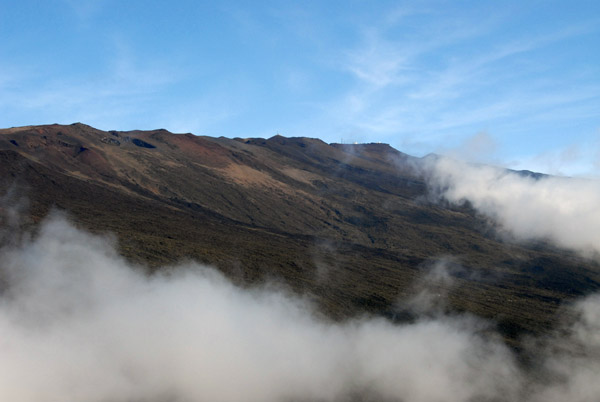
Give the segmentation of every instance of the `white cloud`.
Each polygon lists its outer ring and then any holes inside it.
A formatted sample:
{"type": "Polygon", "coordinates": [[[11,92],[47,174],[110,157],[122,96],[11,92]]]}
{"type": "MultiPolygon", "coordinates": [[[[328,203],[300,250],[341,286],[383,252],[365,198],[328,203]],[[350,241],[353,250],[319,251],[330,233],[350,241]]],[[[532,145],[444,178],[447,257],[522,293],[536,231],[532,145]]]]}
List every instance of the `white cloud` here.
{"type": "Polygon", "coordinates": [[[272,287],[239,289],[215,270],[194,264],[173,267],[153,276],[145,276],[142,267],[133,267],[117,254],[110,238],[84,233],[57,215],[43,222],[37,234],[0,248],[2,288],[0,303],[0,399],[14,402],[113,401],[180,401],[209,400],[218,402],[302,400],[341,401],[353,398],[421,402],[489,400],[499,401],[589,401],[600,392],[596,378],[600,367],[598,330],[600,326],[600,296],[590,296],[574,306],[575,320],[560,329],[557,336],[531,343],[530,351],[535,360],[533,372],[516,364],[515,357],[485,323],[468,316],[445,316],[432,296],[452,285],[451,259],[434,263],[407,307],[430,313],[411,324],[395,325],[383,319],[361,318],[341,323],[328,322],[314,316],[310,303],[272,287]]]}
{"type": "Polygon", "coordinates": [[[448,158],[441,158],[431,162],[429,184],[443,197],[454,203],[470,202],[477,211],[491,218],[507,231],[520,239],[547,239],[560,246],[588,253],[600,253],[600,181],[550,176],[537,179],[525,176],[500,168],[489,166],[478,166],[448,158]]]}
{"type": "Polygon", "coordinates": [[[463,401],[478,397],[497,397],[511,394],[511,387],[515,382],[512,358],[504,346],[474,333],[476,326],[469,319],[423,320],[411,325],[397,326],[380,319],[362,319],[340,324],[330,323],[314,318],[309,304],[274,289],[238,289],[214,270],[192,264],[169,270],[170,274],[147,277],[136,268],[130,267],[104,238],[81,232],[61,218],[53,218],[43,224],[37,237],[18,246],[2,249],[2,274],[8,285],[0,299],[0,399],[18,402],[79,400],[84,401],[172,400],[251,401],[312,400],[337,401],[359,395],[411,401],[463,401]]]}
{"type": "Polygon", "coordinates": [[[577,402],[584,402],[594,400],[600,393],[600,384],[597,380],[597,376],[600,371],[600,360],[598,352],[600,348],[600,295],[596,294],[586,298],[575,305],[574,311],[578,313],[578,318],[572,325],[557,333],[537,351],[544,359],[540,375],[546,377],[543,381],[535,385],[530,392],[532,402],[560,402],[564,401],[577,402]]]}

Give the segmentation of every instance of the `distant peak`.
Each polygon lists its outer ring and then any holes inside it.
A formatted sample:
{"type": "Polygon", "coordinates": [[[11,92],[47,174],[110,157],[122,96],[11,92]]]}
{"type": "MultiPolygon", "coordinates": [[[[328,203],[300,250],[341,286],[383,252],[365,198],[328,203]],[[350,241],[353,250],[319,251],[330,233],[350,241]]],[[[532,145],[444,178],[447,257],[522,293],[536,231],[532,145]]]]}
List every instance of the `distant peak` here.
{"type": "MultiPolygon", "coordinates": [[[[101,132],[102,130],[97,129],[89,125],[83,123],[77,122],[76,123],[72,123],[70,126],[82,131],[89,132],[101,132]]],[[[63,127],[67,127],[62,125],[54,124],[56,125],[51,125],[57,128],[63,127]]]]}
{"type": "Polygon", "coordinates": [[[428,153],[428,154],[422,157],[421,159],[428,160],[437,160],[441,158],[442,157],[438,154],[434,153],[428,153]]]}
{"type": "Polygon", "coordinates": [[[316,143],[320,144],[327,145],[325,142],[317,138],[303,137],[286,137],[279,134],[269,138],[267,141],[270,142],[275,142],[283,145],[287,143],[296,144],[312,144],[316,143]]]}

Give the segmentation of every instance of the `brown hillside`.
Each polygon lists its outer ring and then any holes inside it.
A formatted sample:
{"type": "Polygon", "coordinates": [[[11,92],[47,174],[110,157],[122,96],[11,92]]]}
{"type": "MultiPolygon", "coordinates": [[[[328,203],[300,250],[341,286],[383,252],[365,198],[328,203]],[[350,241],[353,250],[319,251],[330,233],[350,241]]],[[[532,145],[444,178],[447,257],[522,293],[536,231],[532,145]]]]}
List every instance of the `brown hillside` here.
{"type": "Polygon", "coordinates": [[[147,263],[154,268],[188,258],[215,265],[242,284],[270,278],[284,281],[295,290],[313,296],[326,313],[336,318],[364,312],[410,319],[400,304],[429,261],[450,255],[462,266],[454,273],[457,285],[450,290],[450,307],[496,320],[509,340],[524,332],[541,333],[551,326],[560,303],[600,288],[599,264],[542,244],[520,245],[499,241],[491,227],[466,207],[454,208],[426,202],[427,186],[412,167],[420,161],[383,144],[342,145],[306,138],[235,139],[200,137],[189,134],[173,134],[165,130],[143,131],[102,131],[79,123],[71,125],[32,126],[0,130],[0,182],[3,194],[15,187],[30,200],[26,224],[38,223],[52,207],[67,210],[77,223],[95,231],[111,231],[117,235],[122,253],[130,259],[147,263]]]}

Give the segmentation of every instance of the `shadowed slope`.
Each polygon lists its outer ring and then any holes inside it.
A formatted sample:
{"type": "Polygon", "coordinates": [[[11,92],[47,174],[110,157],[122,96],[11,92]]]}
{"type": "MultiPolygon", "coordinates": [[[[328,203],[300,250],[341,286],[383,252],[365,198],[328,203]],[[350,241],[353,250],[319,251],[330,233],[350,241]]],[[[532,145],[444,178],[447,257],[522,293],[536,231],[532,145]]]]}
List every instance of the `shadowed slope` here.
{"type": "Polygon", "coordinates": [[[448,293],[451,308],[498,320],[505,334],[511,338],[522,332],[542,332],[551,326],[560,303],[600,288],[599,264],[541,243],[522,245],[499,241],[491,226],[467,207],[451,207],[427,201],[427,185],[415,169],[420,159],[403,154],[384,144],[327,144],[319,140],[306,138],[235,139],[200,137],[189,134],[172,134],[165,130],[106,132],[78,123],[68,126],[54,125],[0,130],[0,179],[4,191],[16,184],[30,200],[28,224],[36,224],[53,206],[68,211],[78,223],[95,231],[115,232],[123,255],[155,267],[189,257],[216,266],[242,284],[269,278],[279,278],[297,291],[312,295],[326,313],[339,318],[363,311],[407,318],[401,303],[429,261],[452,255],[462,268],[451,273],[456,281],[448,293]]]}

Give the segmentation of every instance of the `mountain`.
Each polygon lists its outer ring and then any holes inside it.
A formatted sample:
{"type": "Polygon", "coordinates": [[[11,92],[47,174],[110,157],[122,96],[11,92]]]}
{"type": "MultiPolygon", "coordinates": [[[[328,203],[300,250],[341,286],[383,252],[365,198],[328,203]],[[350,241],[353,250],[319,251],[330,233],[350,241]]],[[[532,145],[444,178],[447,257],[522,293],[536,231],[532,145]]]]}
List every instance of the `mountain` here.
{"type": "MultiPolygon", "coordinates": [[[[95,232],[115,234],[120,252],[130,260],[145,264],[152,272],[188,258],[216,266],[239,284],[246,285],[268,280],[280,281],[291,289],[313,299],[323,313],[335,319],[366,313],[402,320],[413,320],[413,313],[404,306],[435,261],[445,261],[454,284],[448,288],[448,310],[472,313],[498,323],[499,330],[514,347],[522,334],[543,334],[553,326],[561,305],[600,288],[600,271],[598,263],[542,242],[519,243],[500,238],[493,225],[467,205],[457,206],[431,199],[421,165],[424,160],[404,154],[385,144],[329,144],[313,138],[217,138],[171,133],[165,130],[139,131],[102,131],[80,123],[69,125],[27,126],[0,130],[0,184],[4,210],[21,206],[22,216],[19,226],[32,229],[53,209],[64,210],[79,225],[95,232]]],[[[521,172],[522,176],[543,177],[531,172],[521,172]]],[[[5,228],[12,224],[4,217],[5,228]]]]}

